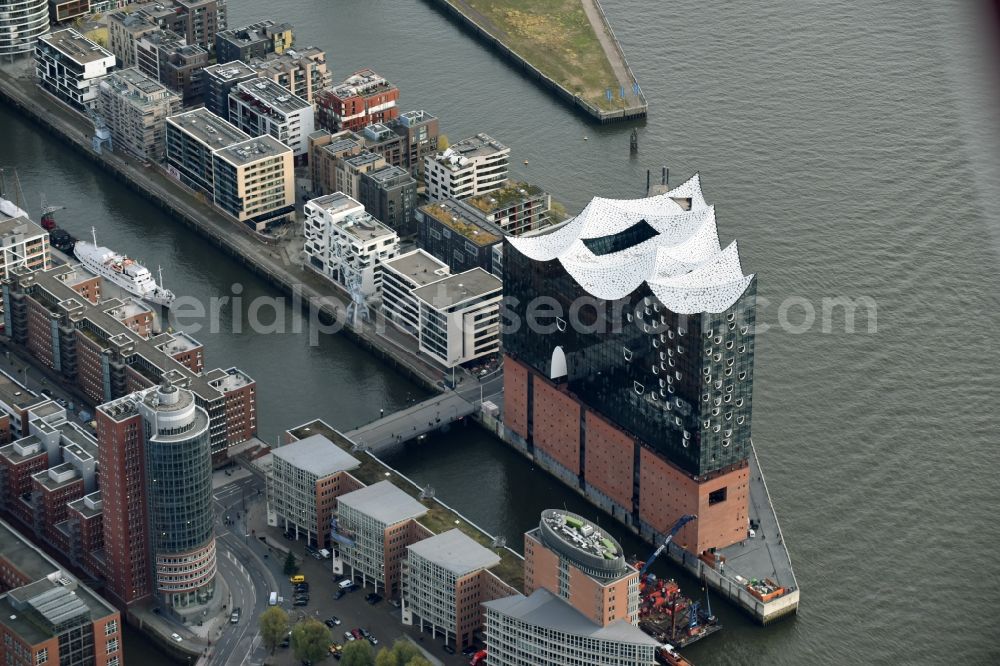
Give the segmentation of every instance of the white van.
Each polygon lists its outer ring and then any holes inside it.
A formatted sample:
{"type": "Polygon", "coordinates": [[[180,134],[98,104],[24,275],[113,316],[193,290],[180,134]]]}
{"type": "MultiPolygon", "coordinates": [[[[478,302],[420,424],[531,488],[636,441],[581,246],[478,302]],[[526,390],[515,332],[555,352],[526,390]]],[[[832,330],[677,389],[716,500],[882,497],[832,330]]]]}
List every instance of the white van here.
{"type": "Polygon", "coordinates": [[[350,579],[345,579],[339,583],[339,588],[346,591],[354,586],[354,581],[350,579]]]}
{"type": "Polygon", "coordinates": [[[277,605],[277,592],[273,591],[270,594],[268,604],[269,606],[273,606],[277,605]]]}
{"type": "Polygon", "coordinates": [[[318,554],[324,559],[328,559],[331,557],[331,553],[329,550],[325,549],[321,549],[318,554]]]}

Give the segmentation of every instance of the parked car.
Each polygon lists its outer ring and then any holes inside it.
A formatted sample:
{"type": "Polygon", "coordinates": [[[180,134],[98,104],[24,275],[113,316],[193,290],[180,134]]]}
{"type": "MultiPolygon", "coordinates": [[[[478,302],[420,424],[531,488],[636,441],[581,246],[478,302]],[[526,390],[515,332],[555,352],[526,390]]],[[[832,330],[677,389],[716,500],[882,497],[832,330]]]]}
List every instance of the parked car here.
{"type": "Polygon", "coordinates": [[[304,582],[294,585],[295,591],[308,592],[309,590],[309,583],[304,582]]]}
{"type": "Polygon", "coordinates": [[[442,647],[443,651],[444,651],[449,654],[455,654],[455,648],[453,647],[449,644],[443,644],[442,647]]]}
{"type": "Polygon", "coordinates": [[[332,628],[337,625],[336,624],[333,620],[328,618],[324,622],[324,623],[328,628],[332,628]]]}
{"type": "Polygon", "coordinates": [[[334,626],[339,625],[341,624],[341,620],[337,617],[332,615],[328,618],[328,621],[332,622],[334,626]]]}
{"type": "Polygon", "coordinates": [[[352,630],[352,634],[356,640],[360,640],[363,638],[363,634],[362,634],[360,629],[356,628],[356,629],[352,630]]]}
{"type": "Polygon", "coordinates": [[[376,593],[370,593],[364,598],[369,604],[374,605],[381,601],[382,597],[376,593]]]}
{"type": "Polygon", "coordinates": [[[353,632],[347,630],[344,634],[346,640],[348,641],[352,641],[356,640],[355,635],[354,637],[353,632]]]}
{"type": "Polygon", "coordinates": [[[378,645],[378,641],[376,637],[374,635],[368,634],[367,639],[372,646],[374,646],[378,645]]]}
{"type": "Polygon", "coordinates": [[[396,608],[400,608],[401,606],[401,602],[397,599],[390,599],[389,602],[392,606],[396,608]]]}
{"type": "Polygon", "coordinates": [[[180,635],[176,633],[172,633],[171,635],[171,639],[178,643],[182,642],[183,640],[181,636],[180,635]]]}
{"type": "Polygon", "coordinates": [[[308,599],[295,599],[293,602],[293,606],[304,606],[308,605],[308,599]]]}
{"type": "Polygon", "coordinates": [[[362,628],[357,629],[360,631],[362,637],[367,638],[370,636],[370,632],[366,629],[362,627],[362,628]]]}
{"type": "Polygon", "coordinates": [[[291,635],[291,631],[288,631],[285,636],[281,643],[280,642],[279,647],[286,648],[290,646],[291,635]]]}

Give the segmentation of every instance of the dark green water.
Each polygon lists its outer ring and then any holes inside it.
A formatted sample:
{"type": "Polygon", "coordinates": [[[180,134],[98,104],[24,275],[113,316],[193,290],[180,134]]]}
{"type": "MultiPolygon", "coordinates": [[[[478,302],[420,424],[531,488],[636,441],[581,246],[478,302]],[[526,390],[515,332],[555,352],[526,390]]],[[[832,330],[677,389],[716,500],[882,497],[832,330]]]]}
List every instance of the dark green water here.
{"type": "MultiPolygon", "coordinates": [[[[650,102],[650,119],[639,127],[640,155],[628,156],[628,127],[593,128],[514,72],[420,2],[349,2],[231,0],[231,24],[272,16],[295,24],[299,44],[324,47],[337,79],[368,65],[400,84],[403,108],[423,108],[437,115],[452,140],[484,130],[512,147],[516,170],[577,210],[592,196],[641,196],[647,167],[671,166],[674,181],[700,170],[708,200],[716,205],[723,241],[739,239],[745,268],[759,274],[763,319],[775,327],[758,337],[754,437],[803,591],[798,618],[763,630],[723,607],[727,630],[689,651],[696,664],[995,663],[1000,659],[994,624],[1000,591],[993,554],[1000,542],[996,520],[997,348],[993,332],[998,330],[997,214],[1000,184],[993,87],[987,87],[975,13],[964,3],[861,4],[843,2],[671,3],[604,2],[607,11],[650,102]],[[822,299],[870,297],[877,305],[877,330],[847,333],[840,314],[822,328],[822,299]],[[798,299],[786,318],[796,326],[811,306],[817,322],[800,334],[779,326],[781,302],[798,299]]],[[[0,163],[18,166],[25,192],[69,206],[59,219],[79,234],[93,224],[109,244],[165,268],[168,285],[180,294],[223,295],[238,281],[247,295],[271,293],[270,288],[47,137],[0,108],[0,163]]],[[[301,335],[237,335],[224,327],[217,335],[200,334],[210,366],[238,364],[259,380],[261,436],[273,440],[279,430],[317,416],[346,429],[402,404],[417,391],[378,362],[337,337],[310,348],[301,335]]],[[[407,474],[434,485],[440,497],[515,545],[545,506],[564,505],[598,517],[576,496],[476,429],[458,428],[392,460],[407,474]]]]}

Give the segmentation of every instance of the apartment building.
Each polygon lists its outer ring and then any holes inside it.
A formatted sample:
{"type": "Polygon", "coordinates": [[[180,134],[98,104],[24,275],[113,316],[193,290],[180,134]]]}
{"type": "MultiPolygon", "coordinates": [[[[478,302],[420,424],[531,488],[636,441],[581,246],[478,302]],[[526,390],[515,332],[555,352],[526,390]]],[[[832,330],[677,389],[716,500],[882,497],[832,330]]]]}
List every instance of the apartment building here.
{"type": "Polygon", "coordinates": [[[530,231],[536,231],[548,225],[551,205],[551,198],[549,194],[538,187],[523,181],[505,180],[498,189],[487,193],[456,200],[455,203],[483,221],[491,223],[509,235],[518,236],[530,231]]]}
{"type": "Polygon", "coordinates": [[[203,71],[209,61],[209,52],[201,46],[188,44],[182,36],[172,31],[164,29],[158,29],[145,34],[136,41],[136,66],[144,73],[162,83],[172,90],[182,95],[184,106],[200,104],[204,95],[204,78],[203,71]]]}
{"type": "Polygon", "coordinates": [[[176,34],[186,45],[198,46],[207,51],[213,50],[217,33],[227,27],[227,9],[225,0],[157,0],[152,2],[134,3],[128,8],[110,12],[107,17],[109,48],[123,68],[137,66],[136,48],[139,38],[160,29],[176,34]]]}
{"type": "Polygon", "coordinates": [[[388,320],[403,331],[417,338],[420,332],[420,302],[413,292],[419,288],[447,277],[451,273],[448,266],[422,249],[418,249],[398,256],[382,263],[381,271],[382,277],[381,288],[382,298],[381,311],[388,320]]]}
{"type": "Polygon", "coordinates": [[[304,158],[309,154],[308,136],[314,131],[314,112],[311,104],[270,79],[258,77],[237,83],[229,94],[229,122],[250,135],[256,137],[267,134],[292,149],[294,156],[304,158]]]}
{"type": "Polygon", "coordinates": [[[117,151],[127,153],[152,162],[161,162],[165,156],[166,117],[180,113],[183,98],[159,82],[144,74],[137,67],[112,72],[100,82],[100,113],[112,132],[112,146],[117,151]]]}
{"type": "Polygon", "coordinates": [[[45,665],[50,664],[101,664],[105,666],[124,666],[122,623],[119,611],[36,547],[23,535],[4,522],[0,520],[0,586],[4,590],[0,595],[0,659],[5,664],[45,665]]]}
{"type": "Polygon", "coordinates": [[[325,52],[317,47],[309,47],[302,49],[287,49],[280,53],[269,53],[263,57],[255,57],[246,63],[257,72],[257,76],[272,80],[295,95],[312,104],[316,93],[333,85],[332,73],[328,70],[325,52]]]}
{"type": "Polygon", "coordinates": [[[415,235],[417,230],[414,216],[417,193],[417,183],[409,171],[397,166],[387,165],[378,169],[361,174],[358,183],[358,199],[368,212],[401,235],[415,235]]]}
{"type": "Polygon", "coordinates": [[[510,149],[486,134],[481,133],[453,144],[442,152],[424,158],[424,178],[427,188],[427,195],[431,200],[456,199],[483,194],[500,189],[508,176],[510,149]]]}
{"type": "Polygon", "coordinates": [[[249,135],[206,109],[200,108],[168,117],[166,125],[166,156],[168,173],[184,184],[210,197],[214,197],[214,152],[250,139],[249,135]]]}
{"type": "Polygon", "coordinates": [[[91,13],[91,0],[48,0],[50,19],[53,24],[62,23],[91,13]]]}
{"type": "Polygon", "coordinates": [[[359,489],[363,485],[348,473],[358,467],[361,463],[324,435],[317,434],[271,450],[272,462],[267,477],[267,491],[268,521],[295,535],[297,540],[303,534],[310,545],[320,548],[328,547],[331,527],[331,519],[334,515],[338,496],[359,489]]]}
{"type": "Polygon", "coordinates": [[[340,191],[356,199],[360,196],[361,182],[362,176],[384,168],[386,164],[382,156],[368,151],[363,151],[356,154],[346,155],[337,160],[334,167],[336,184],[341,187],[340,191]]]}
{"type": "Polygon", "coordinates": [[[350,292],[357,292],[366,297],[378,293],[381,282],[381,264],[395,257],[399,250],[399,241],[397,233],[372,217],[359,202],[343,193],[339,192],[310,200],[305,206],[306,221],[304,226],[306,266],[350,292]]]}
{"type": "Polygon", "coordinates": [[[500,344],[499,310],[503,295],[503,283],[495,276],[479,268],[475,268],[456,275],[452,275],[413,290],[413,294],[419,305],[419,349],[442,365],[450,368],[499,352],[500,344]]]}
{"type": "Polygon", "coordinates": [[[36,73],[41,87],[56,98],[78,111],[85,113],[95,109],[98,101],[100,80],[116,66],[115,56],[72,28],[66,28],[39,37],[35,47],[35,59],[36,73]]]}
{"type": "MultiPolygon", "coordinates": [[[[49,233],[23,215],[8,216],[2,207],[0,207],[0,279],[6,278],[14,267],[23,267],[33,270],[50,268],[50,256],[49,233]]],[[[25,211],[8,209],[9,212],[23,213],[25,211]]]]}
{"type": "Polygon", "coordinates": [[[407,553],[407,546],[431,535],[430,530],[415,521],[427,513],[428,508],[389,481],[382,481],[340,496],[337,503],[337,528],[352,544],[340,547],[333,564],[335,573],[345,573],[365,586],[369,585],[391,597],[399,596],[400,590],[401,564],[407,553]]]}
{"type": "Polygon", "coordinates": [[[0,14],[0,57],[5,56],[13,58],[20,55],[33,53],[38,38],[49,31],[50,21],[47,0],[18,0],[14,4],[18,11],[0,14]]]}
{"type": "Polygon", "coordinates": [[[397,105],[399,89],[369,68],[355,73],[346,79],[340,84],[322,91],[315,98],[317,109],[317,125],[334,133],[345,129],[357,132],[372,123],[385,123],[399,116],[397,105]]]}
{"type": "Polygon", "coordinates": [[[314,193],[318,196],[345,191],[350,185],[338,181],[338,172],[342,159],[359,154],[364,151],[364,143],[361,137],[353,132],[346,130],[333,134],[325,130],[317,130],[308,136],[310,175],[314,193]]]}
{"type": "Polygon", "coordinates": [[[452,199],[447,199],[420,206],[415,212],[420,246],[449,265],[452,271],[464,271],[476,266],[492,273],[494,259],[493,248],[503,244],[504,232],[493,223],[486,220],[474,208],[470,210],[452,199]]]}
{"type": "Polygon", "coordinates": [[[457,529],[452,529],[407,546],[407,555],[402,564],[402,622],[406,625],[417,625],[421,631],[429,630],[433,638],[443,637],[445,642],[461,647],[473,643],[474,635],[484,626],[483,602],[515,594],[516,590],[505,583],[488,570],[501,562],[500,556],[457,529]]]}
{"type": "Polygon", "coordinates": [[[214,114],[229,122],[229,95],[237,84],[258,77],[257,71],[241,61],[232,61],[208,66],[203,71],[204,82],[203,86],[205,107],[214,114]]]}
{"type": "Polygon", "coordinates": [[[294,36],[292,26],[286,23],[276,24],[270,19],[239,28],[221,31],[215,35],[215,55],[219,64],[237,61],[248,62],[255,58],[262,58],[271,53],[281,54],[293,46],[294,36]]]}
{"type": "Polygon", "coordinates": [[[215,205],[224,212],[258,232],[266,231],[293,221],[295,200],[294,185],[294,167],[292,149],[268,134],[216,150],[213,155],[214,188],[213,193],[215,205]]]}

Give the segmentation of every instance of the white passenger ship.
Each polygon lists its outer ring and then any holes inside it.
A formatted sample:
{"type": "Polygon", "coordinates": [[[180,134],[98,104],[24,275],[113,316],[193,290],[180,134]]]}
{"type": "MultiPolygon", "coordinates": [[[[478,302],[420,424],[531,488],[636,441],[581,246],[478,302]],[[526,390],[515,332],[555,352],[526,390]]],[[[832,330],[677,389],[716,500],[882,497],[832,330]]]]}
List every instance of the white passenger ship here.
{"type": "MultiPolygon", "coordinates": [[[[150,303],[170,307],[176,296],[170,291],[164,288],[154,280],[149,270],[136,261],[97,244],[96,237],[96,230],[92,228],[93,243],[78,241],[74,247],[74,253],[76,257],[86,269],[150,303]]],[[[162,274],[160,278],[162,284],[162,274]]]]}

